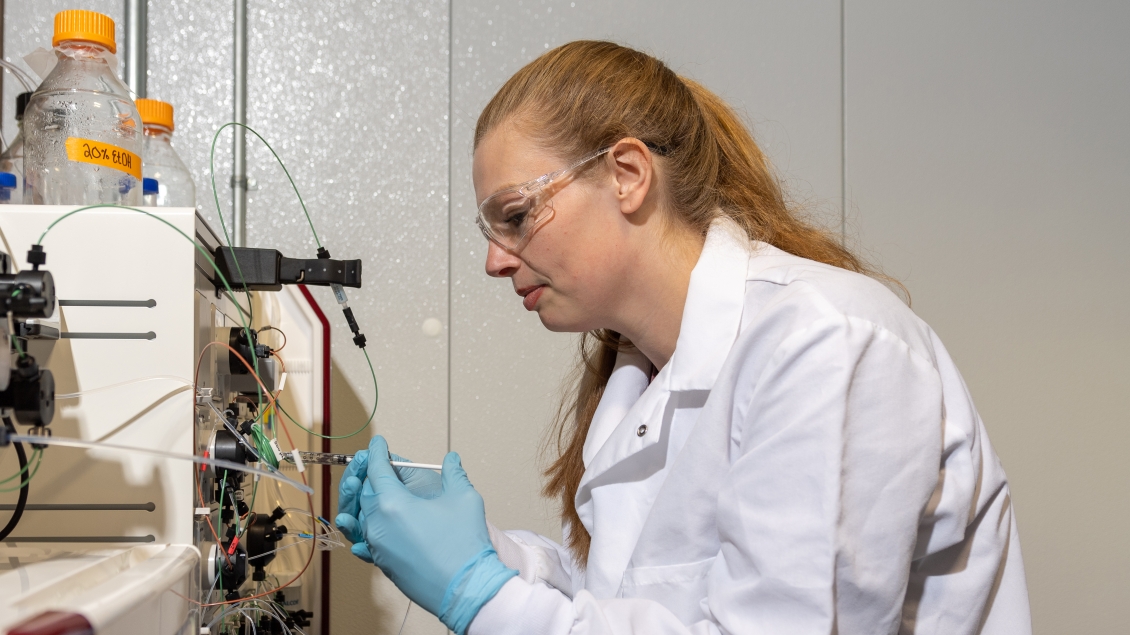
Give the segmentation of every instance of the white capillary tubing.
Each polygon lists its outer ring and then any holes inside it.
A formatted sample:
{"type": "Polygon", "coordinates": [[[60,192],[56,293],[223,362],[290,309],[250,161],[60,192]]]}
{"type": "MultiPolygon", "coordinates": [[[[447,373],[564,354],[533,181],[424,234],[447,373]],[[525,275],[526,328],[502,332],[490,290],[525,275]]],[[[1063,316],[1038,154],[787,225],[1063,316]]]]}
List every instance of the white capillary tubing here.
{"type": "Polygon", "coordinates": [[[395,467],[426,469],[437,471],[442,471],[442,465],[432,464],[425,464],[412,462],[391,460],[390,464],[395,467]]]}
{"type": "Polygon", "coordinates": [[[313,488],[288,478],[278,473],[274,473],[247,465],[209,457],[167,452],[159,450],[88,441],[70,438],[29,435],[12,435],[8,437],[11,442],[19,442],[42,445],[52,445],[90,449],[100,449],[142,453],[165,458],[190,461],[235,471],[240,471],[270,478],[287,484],[307,494],[314,494],[313,488]]]}

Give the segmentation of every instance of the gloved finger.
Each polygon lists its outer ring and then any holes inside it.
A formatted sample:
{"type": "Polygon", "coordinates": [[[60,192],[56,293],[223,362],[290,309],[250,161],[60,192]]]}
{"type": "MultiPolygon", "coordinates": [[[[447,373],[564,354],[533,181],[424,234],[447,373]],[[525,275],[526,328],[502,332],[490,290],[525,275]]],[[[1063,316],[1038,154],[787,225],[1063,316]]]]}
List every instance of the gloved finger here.
{"type": "MultiPolygon", "coordinates": [[[[339,485],[339,514],[347,514],[356,517],[359,512],[360,508],[358,496],[362,487],[362,480],[356,476],[346,475],[342,479],[339,485]]],[[[366,475],[362,473],[362,478],[366,475]]]]}
{"type": "Polygon", "coordinates": [[[468,477],[462,465],[460,456],[454,452],[449,452],[445,457],[443,462],[441,475],[444,494],[445,493],[462,489],[473,489],[468,477]]]}
{"type": "Polygon", "coordinates": [[[355,453],[352,459],[346,467],[342,476],[343,480],[347,477],[351,476],[363,480],[365,479],[369,454],[368,450],[362,450],[355,453]]]}
{"type": "Polygon", "coordinates": [[[350,550],[353,555],[368,563],[373,564],[373,560],[367,544],[364,542],[360,542],[353,545],[350,550]]]}
{"type": "MultiPolygon", "coordinates": [[[[414,475],[417,468],[408,468],[397,466],[393,466],[393,469],[399,479],[411,488],[409,482],[410,478],[414,475]]],[[[412,462],[410,458],[403,457],[394,453],[390,453],[390,458],[392,461],[405,462],[412,462]]]]}
{"type": "Polygon", "coordinates": [[[398,477],[388,458],[389,454],[387,442],[382,436],[377,435],[370,441],[367,471],[367,483],[375,494],[398,492],[407,493],[407,489],[398,477]]]}
{"type": "MultiPolygon", "coordinates": [[[[410,493],[421,498],[432,499],[442,494],[442,485],[439,473],[427,469],[392,466],[398,477],[405,485],[410,493]]],[[[392,453],[393,461],[411,461],[392,453]]]]}
{"type": "Polygon", "coordinates": [[[338,530],[353,544],[364,543],[364,533],[358,518],[347,513],[339,513],[334,519],[334,523],[338,530]]]}

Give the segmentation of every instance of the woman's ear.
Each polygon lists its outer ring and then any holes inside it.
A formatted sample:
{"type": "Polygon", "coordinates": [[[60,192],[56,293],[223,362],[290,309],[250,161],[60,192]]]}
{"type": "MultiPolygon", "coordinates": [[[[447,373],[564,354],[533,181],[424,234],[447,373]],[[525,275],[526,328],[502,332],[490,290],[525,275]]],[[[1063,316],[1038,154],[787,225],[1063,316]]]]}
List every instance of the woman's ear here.
{"type": "Polygon", "coordinates": [[[642,207],[651,187],[654,176],[653,156],[642,141],[634,138],[625,138],[616,143],[609,152],[612,163],[612,172],[622,213],[633,214],[642,207]]]}

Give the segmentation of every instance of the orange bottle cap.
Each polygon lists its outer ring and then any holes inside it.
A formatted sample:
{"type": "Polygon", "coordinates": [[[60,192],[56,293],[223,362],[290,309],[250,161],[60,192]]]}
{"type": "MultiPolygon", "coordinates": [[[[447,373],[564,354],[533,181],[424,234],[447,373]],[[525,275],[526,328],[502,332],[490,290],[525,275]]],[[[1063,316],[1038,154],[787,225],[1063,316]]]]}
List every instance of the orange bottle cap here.
{"type": "Polygon", "coordinates": [[[156,125],[165,127],[172,131],[174,128],[173,106],[169,103],[157,100],[142,98],[135,100],[143,125],[156,125]]]}
{"type": "Polygon", "coordinates": [[[96,43],[104,46],[112,53],[116,53],[115,23],[110,17],[100,13],[84,10],[68,10],[57,13],[54,19],[54,34],[51,45],[56,46],[65,41],[82,41],[96,43]]]}

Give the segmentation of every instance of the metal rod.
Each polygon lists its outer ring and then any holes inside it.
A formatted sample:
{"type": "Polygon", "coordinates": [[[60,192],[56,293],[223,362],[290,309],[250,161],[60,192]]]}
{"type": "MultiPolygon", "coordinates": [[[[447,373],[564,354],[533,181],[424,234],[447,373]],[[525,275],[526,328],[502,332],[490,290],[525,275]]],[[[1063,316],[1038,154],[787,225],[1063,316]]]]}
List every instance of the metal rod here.
{"type": "Polygon", "coordinates": [[[148,0],[125,0],[125,68],[125,80],[131,91],[139,98],[147,98],[147,28],[148,24],[147,11],[148,0]]]}
{"type": "Polygon", "coordinates": [[[60,338],[65,339],[99,339],[122,340],[151,340],[156,338],[155,332],[150,331],[143,333],[111,333],[89,332],[64,332],[60,333],[60,338]]]}
{"type": "MultiPolygon", "coordinates": [[[[0,0],[0,56],[3,56],[4,50],[4,29],[5,4],[4,0],[0,0]]],[[[3,100],[4,72],[0,71],[0,122],[3,122],[3,100]]]]}
{"type": "Polygon", "coordinates": [[[65,307],[69,306],[78,307],[125,307],[152,308],[157,305],[154,299],[136,301],[124,300],[58,300],[58,305],[65,307]]]}
{"type": "MultiPolygon", "coordinates": [[[[247,0],[235,0],[234,21],[233,82],[233,122],[246,125],[247,95],[247,0]]],[[[246,246],[246,215],[247,193],[246,154],[246,132],[241,124],[233,127],[233,170],[231,183],[232,193],[234,244],[239,247],[246,246]]]]}
{"type": "MultiPolygon", "coordinates": [[[[25,506],[25,511],[142,511],[153,512],[157,506],[152,502],[147,503],[129,504],[30,504],[25,506]]],[[[17,507],[13,504],[0,504],[0,510],[11,511],[17,507]]]]}
{"type": "Polygon", "coordinates": [[[9,544],[16,543],[150,543],[155,542],[155,538],[152,534],[144,536],[59,536],[37,537],[10,537],[2,541],[9,544]]]}

